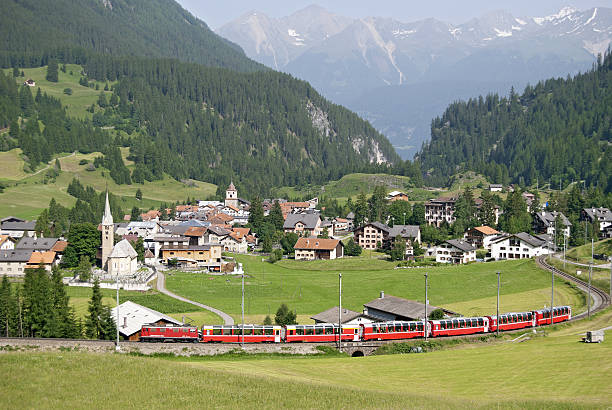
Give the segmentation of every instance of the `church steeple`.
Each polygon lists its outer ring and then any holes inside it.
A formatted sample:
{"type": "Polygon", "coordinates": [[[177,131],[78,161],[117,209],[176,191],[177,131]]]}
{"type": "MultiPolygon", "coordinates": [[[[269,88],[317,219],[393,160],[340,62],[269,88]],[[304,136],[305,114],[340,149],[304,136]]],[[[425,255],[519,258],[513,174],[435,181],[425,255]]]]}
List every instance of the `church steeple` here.
{"type": "Polygon", "coordinates": [[[105,211],[102,220],[102,267],[105,268],[109,256],[112,252],[114,244],[114,228],[113,219],[111,211],[109,202],[108,191],[106,193],[105,211]]]}
{"type": "Polygon", "coordinates": [[[109,202],[108,191],[106,193],[105,209],[102,221],[102,225],[113,225],[113,221],[112,214],[110,208],[109,202]]]}

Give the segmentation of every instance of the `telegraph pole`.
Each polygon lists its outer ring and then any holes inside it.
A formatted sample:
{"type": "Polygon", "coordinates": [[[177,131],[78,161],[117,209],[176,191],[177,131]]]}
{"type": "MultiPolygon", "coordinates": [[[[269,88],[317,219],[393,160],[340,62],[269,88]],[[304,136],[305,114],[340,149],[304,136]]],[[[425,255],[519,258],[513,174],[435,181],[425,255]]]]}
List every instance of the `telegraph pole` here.
{"type": "Polygon", "coordinates": [[[563,261],[564,271],[566,267],[566,243],[567,238],[564,233],[563,235],[564,241],[563,261]]]}
{"type": "Polygon", "coordinates": [[[428,320],[427,322],[428,315],[428,311],[427,307],[428,303],[428,274],[427,272],[424,274],[425,278],[425,309],[424,328],[425,340],[427,343],[428,334],[427,330],[427,326],[428,320]]]}
{"type": "Polygon", "coordinates": [[[500,290],[500,279],[501,273],[499,270],[497,273],[497,304],[496,323],[496,331],[498,337],[499,335],[499,310],[500,290]]]}
{"type": "Polygon", "coordinates": [[[244,273],[240,276],[242,276],[242,301],[241,305],[242,317],[242,321],[241,338],[242,336],[241,344],[241,348],[244,349],[244,273]]]}
{"type": "Polygon", "coordinates": [[[119,311],[119,272],[117,272],[116,285],[116,304],[117,308],[116,315],[116,351],[120,351],[119,338],[119,328],[120,324],[119,322],[120,318],[119,311]]]}
{"type": "Polygon", "coordinates": [[[590,320],[591,310],[591,279],[592,275],[593,259],[593,253],[594,241],[592,237],[592,242],[591,261],[589,267],[589,274],[588,295],[588,317],[590,320]]]}
{"type": "Polygon", "coordinates": [[[551,278],[552,276],[551,283],[551,306],[550,310],[551,326],[554,322],[553,321],[554,299],[554,269],[551,269],[551,278]]]}
{"type": "Polygon", "coordinates": [[[342,275],[343,274],[339,273],[339,303],[338,324],[338,349],[341,353],[341,346],[342,326],[341,316],[342,308],[342,275]]]}

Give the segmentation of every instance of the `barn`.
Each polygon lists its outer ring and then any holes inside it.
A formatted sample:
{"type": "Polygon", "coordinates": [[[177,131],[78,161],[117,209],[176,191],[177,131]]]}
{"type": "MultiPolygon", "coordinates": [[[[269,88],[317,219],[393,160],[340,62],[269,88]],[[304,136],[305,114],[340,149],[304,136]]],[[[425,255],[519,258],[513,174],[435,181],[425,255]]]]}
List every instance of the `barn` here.
{"type": "MultiPolygon", "coordinates": [[[[179,326],[184,325],[179,321],[174,319],[162,313],[153,310],[130,301],[127,301],[119,305],[119,332],[123,340],[135,341],[139,341],[141,329],[143,325],[172,326],[179,326]]],[[[116,323],[117,317],[116,307],[112,309],[112,318],[116,323]]]]}

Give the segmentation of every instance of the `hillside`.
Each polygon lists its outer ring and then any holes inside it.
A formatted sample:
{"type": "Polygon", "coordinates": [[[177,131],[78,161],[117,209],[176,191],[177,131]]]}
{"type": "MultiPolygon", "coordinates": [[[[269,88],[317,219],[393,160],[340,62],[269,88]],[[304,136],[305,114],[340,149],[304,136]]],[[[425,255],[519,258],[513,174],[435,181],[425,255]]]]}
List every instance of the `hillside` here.
{"type": "Polygon", "coordinates": [[[430,183],[445,183],[449,175],[464,170],[473,170],[483,174],[496,183],[519,183],[523,185],[543,184],[550,182],[553,186],[566,185],[574,181],[584,180],[587,186],[596,186],[605,192],[612,192],[612,93],[610,87],[612,83],[612,55],[608,54],[592,70],[574,77],[551,79],[526,88],[521,96],[513,90],[507,98],[493,94],[450,105],[442,116],[432,122],[432,139],[417,156],[430,183]]]}
{"type": "Polygon", "coordinates": [[[57,57],[65,63],[85,63],[91,52],[113,55],[159,57],[169,57],[215,67],[222,67],[242,71],[264,70],[264,67],[247,58],[239,47],[213,33],[204,22],[196,18],[172,0],[6,0],[0,7],[0,67],[25,67],[45,65],[50,57],[57,57]]]}

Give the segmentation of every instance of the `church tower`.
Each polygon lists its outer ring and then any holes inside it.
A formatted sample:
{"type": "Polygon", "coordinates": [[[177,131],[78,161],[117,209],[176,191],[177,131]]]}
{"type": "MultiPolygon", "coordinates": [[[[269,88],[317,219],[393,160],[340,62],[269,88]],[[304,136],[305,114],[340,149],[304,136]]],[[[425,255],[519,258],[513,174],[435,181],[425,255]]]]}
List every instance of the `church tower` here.
{"type": "Polygon", "coordinates": [[[239,205],[238,200],[237,191],[232,181],[226,192],[225,206],[232,206],[236,208],[238,208],[239,205]]]}
{"type": "Polygon", "coordinates": [[[114,246],[114,228],[113,219],[110,208],[108,196],[108,191],[106,194],[105,211],[102,220],[102,268],[105,270],[108,258],[112,251],[114,246]]]}

